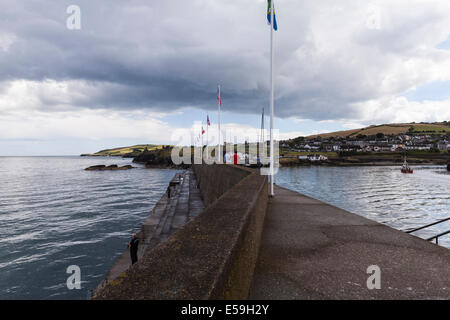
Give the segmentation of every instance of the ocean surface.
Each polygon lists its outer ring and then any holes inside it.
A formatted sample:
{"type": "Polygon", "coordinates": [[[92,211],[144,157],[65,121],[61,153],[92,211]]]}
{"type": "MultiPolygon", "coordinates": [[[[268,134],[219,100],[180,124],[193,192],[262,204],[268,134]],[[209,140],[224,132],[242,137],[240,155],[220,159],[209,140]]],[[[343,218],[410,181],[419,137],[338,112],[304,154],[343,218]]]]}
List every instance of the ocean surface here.
{"type": "MultiPolygon", "coordinates": [[[[282,167],[276,176],[275,181],[279,185],[368,218],[399,230],[409,230],[419,227],[450,217],[450,175],[444,166],[412,166],[414,174],[401,174],[399,166],[385,167],[333,167],[314,166],[310,167],[282,167]]],[[[450,229],[450,220],[441,224],[412,233],[417,236],[426,239],[450,229]]],[[[440,245],[450,248],[450,233],[438,239],[440,245]]]]}
{"type": "MultiPolygon", "coordinates": [[[[177,171],[173,170],[139,168],[125,171],[83,171],[87,166],[99,164],[131,165],[131,159],[88,157],[0,157],[0,299],[85,299],[89,297],[89,290],[94,289],[104,277],[116,259],[125,249],[131,233],[139,230],[142,222],[165,191],[169,182],[177,171]],[[82,285],[81,290],[69,290],[66,285],[67,268],[72,265],[80,266],[82,285]]],[[[450,175],[441,167],[414,167],[415,173],[411,175],[401,174],[398,167],[311,167],[281,168],[275,180],[278,184],[401,230],[420,226],[450,216],[450,175]]],[[[450,229],[450,222],[416,233],[423,238],[450,229]]],[[[440,239],[442,245],[450,247],[450,235],[440,239]]]]}
{"type": "Polygon", "coordinates": [[[156,202],[161,198],[171,179],[177,171],[160,169],[146,169],[142,168],[122,171],[83,171],[86,167],[98,164],[115,164],[122,165],[131,164],[131,159],[99,157],[0,157],[0,299],[88,299],[90,289],[94,289],[104,277],[116,258],[125,250],[131,233],[139,230],[141,224],[156,202]],[[80,266],[82,286],[80,290],[67,288],[66,282],[70,274],[65,273],[70,265],[80,266]]]}

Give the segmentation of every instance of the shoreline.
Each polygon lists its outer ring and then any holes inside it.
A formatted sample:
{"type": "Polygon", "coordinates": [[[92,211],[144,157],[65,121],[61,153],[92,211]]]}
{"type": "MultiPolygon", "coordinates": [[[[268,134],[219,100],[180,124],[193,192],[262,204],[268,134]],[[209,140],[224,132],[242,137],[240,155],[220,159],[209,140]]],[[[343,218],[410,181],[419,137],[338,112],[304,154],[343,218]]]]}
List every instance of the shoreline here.
{"type": "MultiPolygon", "coordinates": [[[[337,158],[330,158],[326,160],[314,161],[292,158],[279,158],[280,166],[338,166],[346,167],[349,166],[401,166],[404,160],[403,158],[381,157],[355,157],[337,158]]],[[[449,162],[450,164],[450,158],[446,157],[433,158],[423,157],[424,158],[416,157],[411,157],[406,159],[409,165],[416,166],[424,166],[429,165],[446,167],[449,162]]]]}
{"type": "MultiPolygon", "coordinates": [[[[388,158],[379,156],[381,157],[371,157],[367,159],[356,157],[342,158],[331,158],[327,160],[317,161],[302,160],[292,157],[279,157],[279,167],[306,167],[315,166],[338,167],[360,167],[364,166],[371,167],[401,166],[403,163],[403,159],[399,158],[388,158]]],[[[176,165],[172,163],[170,158],[151,159],[154,161],[149,161],[133,158],[132,163],[139,164],[138,168],[151,169],[185,170],[191,167],[191,164],[176,165]]],[[[422,157],[424,158],[416,157],[407,159],[410,166],[441,166],[445,169],[450,162],[450,157],[440,157],[436,158],[422,157]]],[[[132,157],[96,155],[94,157],[115,158],[130,159],[132,157]]],[[[249,166],[247,165],[241,164],[244,166],[249,166]]]]}
{"type": "MultiPolygon", "coordinates": [[[[280,164],[280,167],[307,167],[314,166],[337,167],[359,167],[363,166],[374,167],[381,167],[396,166],[401,167],[402,163],[396,162],[381,162],[383,163],[375,162],[363,162],[361,163],[302,163],[284,164],[280,164]]],[[[446,164],[439,163],[419,163],[409,162],[409,166],[438,166],[446,169],[446,164]]]]}

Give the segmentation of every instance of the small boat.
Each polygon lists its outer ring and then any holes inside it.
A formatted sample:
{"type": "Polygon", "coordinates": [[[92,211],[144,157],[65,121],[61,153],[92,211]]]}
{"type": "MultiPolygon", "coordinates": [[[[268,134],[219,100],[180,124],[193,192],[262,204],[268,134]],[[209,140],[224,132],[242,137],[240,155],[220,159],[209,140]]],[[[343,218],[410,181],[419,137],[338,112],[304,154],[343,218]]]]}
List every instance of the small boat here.
{"type": "Polygon", "coordinates": [[[406,157],[402,166],[401,171],[403,173],[408,173],[412,174],[413,173],[413,169],[410,168],[406,160],[406,157]]]}

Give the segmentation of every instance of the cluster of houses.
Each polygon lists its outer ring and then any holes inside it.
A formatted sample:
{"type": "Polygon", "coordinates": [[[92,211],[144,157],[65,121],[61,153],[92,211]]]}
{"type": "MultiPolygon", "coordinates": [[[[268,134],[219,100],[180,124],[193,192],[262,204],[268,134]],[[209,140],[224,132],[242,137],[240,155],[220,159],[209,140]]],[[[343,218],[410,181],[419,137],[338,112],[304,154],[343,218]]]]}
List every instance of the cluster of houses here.
{"type": "Polygon", "coordinates": [[[403,134],[386,136],[382,134],[376,136],[364,137],[337,137],[323,138],[319,137],[311,138],[299,138],[281,142],[280,146],[289,150],[299,152],[307,152],[311,153],[309,160],[314,161],[327,160],[325,159],[319,159],[320,155],[314,155],[315,152],[383,152],[416,151],[441,151],[450,150],[450,134],[444,135],[413,135],[403,134]]]}

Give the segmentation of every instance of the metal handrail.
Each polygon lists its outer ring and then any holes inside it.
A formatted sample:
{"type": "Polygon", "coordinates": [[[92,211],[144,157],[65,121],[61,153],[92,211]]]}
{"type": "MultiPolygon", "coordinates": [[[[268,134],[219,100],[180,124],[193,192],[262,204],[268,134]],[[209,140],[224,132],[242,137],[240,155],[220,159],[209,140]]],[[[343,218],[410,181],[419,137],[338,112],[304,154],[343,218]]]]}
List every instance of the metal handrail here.
{"type": "MultiPolygon", "coordinates": [[[[440,220],[430,224],[418,228],[412,229],[414,230],[405,231],[406,233],[410,233],[427,228],[447,221],[450,220],[450,217],[448,217],[448,218],[440,220]]],[[[438,244],[438,241],[439,237],[443,236],[450,233],[450,230],[448,230],[446,231],[434,236],[427,239],[425,240],[430,241],[431,241],[434,239],[436,240],[436,244],[438,244]]]]}
{"type": "Polygon", "coordinates": [[[448,230],[440,234],[434,236],[425,240],[429,241],[433,241],[431,240],[436,239],[436,244],[438,244],[438,241],[439,237],[443,236],[450,233],[450,230],[448,230]]]}
{"type": "Polygon", "coordinates": [[[407,233],[411,233],[416,231],[421,230],[434,225],[445,222],[449,220],[450,220],[450,217],[447,218],[442,220],[440,220],[438,221],[427,225],[425,226],[414,229],[413,230],[405,231],[407,233]]]}

